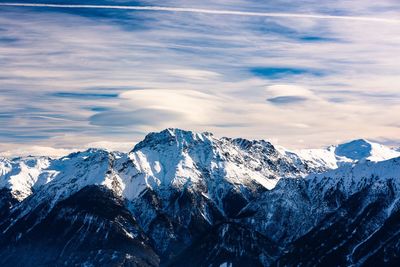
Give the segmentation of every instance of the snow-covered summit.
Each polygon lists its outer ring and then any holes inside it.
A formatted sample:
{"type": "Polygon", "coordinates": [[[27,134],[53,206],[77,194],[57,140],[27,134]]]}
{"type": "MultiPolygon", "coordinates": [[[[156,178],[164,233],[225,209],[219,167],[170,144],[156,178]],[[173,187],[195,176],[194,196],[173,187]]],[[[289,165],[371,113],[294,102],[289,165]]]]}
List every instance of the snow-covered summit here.
{"type": "Polygon", "coordinates": [[[51,159],[47,157],[22,157],[18,158],[10,159],[4,158],[0,158],[0,188],[5,188],[10,189],[13,195],[16,199],[21,201],[32,193],[32,188],[36,187],[40,182],[39,177],[44,169],[45,169],[50,165],[51,159]]]}
{"type": "Polygon", "coordinates": [[[211,197],[221,198],[230,190],[239,191],[243,188],[255,188],[259,186],[271,190],[282,177],[292,178],[305,176],[311,171],[305,162],[294,154],[283,153],[267,141],[251,141],[243,139],[216,138],[210,133],[197,133],[176,129],[167,129],[161,132],[148,134],[143,141],[138,143],[130,153],[110,152],[98,149],[91,149],[81,152],[76,152],[58,159],[46,159],[45,163],[35,164],[28,168],[24,160],[17,159],[13,162],[5,159],[0,169],[1,177],[1,186],[9,188],[14,195],[19,195],[18,199],[22,200],[31,194],[33,190],[40,190],[50,194],[53,199],[62,199],[88,185],[103,185],[109,188],[119,195],[129,199],[137,198],[144,191],[148,189],[165,191],[171,188],[178,190],[185,188],[192,190],[200,189],[211,197]],[[19,176],[14,175],[19,172],[19,176]]]}
{"type": "Polygon", "coordinates": [[[217,202],[229,191],[239,191],[245,188],[254,188],[258,186],[272,190],[281,177],[301,177],[309,174],[308,166],[296,156],[289,156],[275,149],[273,145],[265,141],[251,141],[243,139],[215,138],[211,133],[197,133],[176,129],[168,129],[158,133],[151,133],[130,152],[129,157],[136,169],[129,174],[135,176],[126,187],[127,198],[133,198],[146,188],[150,188],[154,190],[165,190],[169,188],[181,189],[186,188],[202,191],[217,202]]]}
{"type": "Polygon", "coordinates": [[[230,191],[239,191],[245,188],[255,188],[259,186],[271,190],[281,178],[297,178],[332,169],[344,164],[367,160],[379,161],[400,156],[400,153],[387,147],[361,139],[324,149],[305,150],[292,152],[263,140],[248,140],[241,138],[216,138],[209,132],[201,133],[170,128],[159,132],[149,134],[128,153],[111,152],[99,149],[91,149],[81,152],[76,152],[58,159],[52,159],[44,157],[31,157],[10,159],[0,158],[0,188],[8,188],[17,200],[22,201],[34,191],[52,192],[53,199],[63,198],[88,185],[104,185],[119,195],[129,199],[134,199],[147,189],[166,191],[171,188],[178,190],[186,188],[190,190],[200,190],[210,197],[220,198],[230,191]]]}
{"type": "Polygon", "coordinates": [[[371,143],[364,139],[358,139],[342,144],[338,145],[335,149],[335,153],[337,156],[344,157],[354,160],[358,160],[365,159],[371,156],[372,148],[372,143],[371,143]]]}
{"type": "Polygon", "coordinates": [[[209,141],[214,140],[212,133],[207,132],[199,133],[184,130],[175,128],[169,128],[159,132],[151,132],[145,136],[144,140],[135,145],[134,149],[131,151],[133,152],[137,151],[144,147],[158,146],[166,144],[180,146],[191,143],[198,142],[205,142],[209,141]]]}
{"type": "Polygon", "coordinates": [[[341,144],[321,149],[307,149],[295,151],[300,157],[311,162],[316,166],[325,166],[331,169],[335,169],[341,165],[352,164],[356,162],[371,161],[375,162],[382,161],[393,158],[400,157],[400,152],[380,144],[363,139],[358,139],[341,144]]]}
{"type": "Polygon", "coordinates": [[[377,161],[381,161],[400,156],[399,152],[380,144],[363,139],[354,140],[337,146],[335,150],[335,154],[340,157],[345,157],[354,160],[364,160],[364,159],[377,162],[377,161]]]}
{"type": "MultiPolygon", "coordinates": [[[[218,138],[209,133],[198,133],[176,129],[167,129],[157,133],[150,133],[128,153],[111,152],[106,150],[94,149],[73,153],[57,159],[31,157],[10,159],[0,158],[0,187],[2,195],[0,206],[0,215],[5,218],[0,224],[0,229],[5,245],[45,236],[47,229],[51,229],[50,241],[66,232],[66,239],[61,243],[57,256],[63,253],[70,244],[86,244],[85,238],[97,235],[93,255],[98,255],[99,248],[97,244],[111,239],[119,230],[122,237],[136,241],[138,224],[156,252],[166,259],[178,255],[191,255],[199,251],[197,244],[211,256],[201,255],[202,259],[213,258],[215,250],[221,255],[235,251],[230,257],[235,259],[244,252],[261,261],[264,266],[270,265],[295,242],[314,229],[323,231],[323,240],[333,252],[338,247],[336,243],[325,239],[346,227],[345,234],[338,236],[339,240],[350,240],[346,256],[353,257],[355,249],[386,223],[391,217],[398,218],[400,193],[400,157],[396,157],[399,152],[366,140],[358,140],[322,149],[294,152],[262,140],[248,140],[241,138],[218,138]],[[338,220],[338,225],[326,235],[324,229],[331,226],[331,219],[338,220]],[[110,215],[116,208],[119,219],[110,215]],[[53,234],[55,228],[62,229],[62,233],[53,234]],[[358,221],[354,229],[351,219],[358,221]],[[273,250],[263,250],[272,246],[273,250]]],[[[222,259],[211,263],[196,265],[221,265],[222,259]]],[[[114,259],[114,249],[109,257],[114,259]]],[[[2,255],[9,255],[8,250],[2,255]]]]}

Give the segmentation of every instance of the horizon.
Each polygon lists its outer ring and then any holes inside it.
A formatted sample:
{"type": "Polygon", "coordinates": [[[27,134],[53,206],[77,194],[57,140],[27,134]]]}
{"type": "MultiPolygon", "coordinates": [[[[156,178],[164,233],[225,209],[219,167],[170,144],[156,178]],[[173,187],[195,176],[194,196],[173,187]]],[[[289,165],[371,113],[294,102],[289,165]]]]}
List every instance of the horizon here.
{"type": "MultiPolygon", "coordinates": [[[[93,149],[105,150],[111,152],[117,152],[128,153],[135,148],[136,145],[144,140],[147,135],[155,133],[160,133],[169,130],[188,132],[195,134],[211,134],[212,137],[218,139],[227,138],[234,139],[243,137],[216,136],[212,133],[208,132],[198,132],[176,128],[168,128],[155,132],[150,132],[142,139],[136,142],[128,143],[103,141],[91,143],[81,147],[60,148],[41,146],[30,146],[7,151],[0,151],[0,158],[2,157],[10,159],[24,157],[42,157],[59,158],[70,155],[71,153],[82,152],[93,149]]],[[[327,149],[330,147],[337,147],[343,145],[349,144],[356,141],[364,141],[368,143],[376,144],[384,146],[394,151],[400,151],[400,147],[396,147],[386,146],[376,141],[362,138],[358,139],[346,140],[345,141],[320,147],[311,147],[299,149],[289,148],[291,147],[285,147],[273,141],[265,139],[245,139],[251,141],[265,141],[270,143],[279,150],[283,149],[286,151],[290,151],[296,153],[303,151],[323,149],[327,149]]]]}
{"type": "Polygon", "coordinates": [[[0,2],[0,104],[0,155],[30,151],[58,153],[76,148],[80,149],[99,146],[110,149],[127,147],[142,140],[146,134],[171,127],[200,132],[211,132],[218,138],[225,136],[267,141],[291,149],[320,148],[362,138],[395,148],[400,147],[400,125],[396,114],[400,114],[400,16],[400,3],[393,0],[377,1],[337,1],[323,4],[317,1],[303,1],[290,4],[283,0],[274,0],[267,4],[257,0],[217,1],[115,1],[109,0],[73,1],[35,1],[0,2]]]}

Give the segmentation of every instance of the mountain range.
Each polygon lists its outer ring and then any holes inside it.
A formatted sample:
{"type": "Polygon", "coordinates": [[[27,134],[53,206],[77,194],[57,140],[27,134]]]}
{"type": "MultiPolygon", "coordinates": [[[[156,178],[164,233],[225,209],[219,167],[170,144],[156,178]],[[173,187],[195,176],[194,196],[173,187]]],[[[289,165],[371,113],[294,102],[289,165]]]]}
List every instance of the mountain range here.
{"type": "Polygon", "coordinates": [[[371,266],[400,266],[400,151],[362,139],[326,148],[292,151],[263,140],[248,140],[240,138],[216,138],[210,133],[197,133],[176,129],[167,129],[157,133],[150,133],[128,153],[91,149],[59,158],[37,157],[0,158],[0,266],[371,266]]]}

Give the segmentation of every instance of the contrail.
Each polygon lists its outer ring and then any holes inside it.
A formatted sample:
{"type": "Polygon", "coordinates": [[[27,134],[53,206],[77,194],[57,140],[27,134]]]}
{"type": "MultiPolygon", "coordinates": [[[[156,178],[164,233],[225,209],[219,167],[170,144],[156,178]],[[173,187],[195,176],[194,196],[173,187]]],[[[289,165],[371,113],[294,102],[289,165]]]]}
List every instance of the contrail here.
{"type": "Polygon", "coordinates": [[[287,13],[252,12],[243,11],[223,10],[200,9],[196,8],[174,7],[150,6],[132,6],[110,5],[84,5],[56,4],[34,3],[0,3],[0,6],[30,7],[64,8],[83,9],[112,9],[129,10],[152,11],[179,12],[208,14],[225,15],[247,16],[258,17],[273,17],[296,18],[308,18],[315,19],[336,20],[359,21],[373,22],[394,23],[400,23],[400,19],[392,18],[383,18],[360,16],[341,16],[333,15],[311,14],[287,13]]]}

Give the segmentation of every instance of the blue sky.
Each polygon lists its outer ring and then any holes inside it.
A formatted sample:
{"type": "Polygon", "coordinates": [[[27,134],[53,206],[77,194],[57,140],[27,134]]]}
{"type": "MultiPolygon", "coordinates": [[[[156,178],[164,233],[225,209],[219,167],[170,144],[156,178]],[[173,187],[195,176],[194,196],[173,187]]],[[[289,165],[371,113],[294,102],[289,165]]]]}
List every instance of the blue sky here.
{"type": "Polygon", "coordinates": [[[198,131],[210,131],[218,136],[243,137],[255,139],[266,139],[290,148],[317,147],[357,138],[367,138],[396,146],[400,145],[400,19],[400,2],[360,0],[348,1],[246,1],[240,0],[224,1],[41,1],[8,1],[6,2],[105,5],[153,6],[202,9],[218,11],[263,12],[317,15],[348,16],[356,19],[334,19],[253,16],[242,14],[208,14],[200,12],[187,12],[99,9],[0,6],[0,151],[25,151],[32,147],[79,148],[90,146],[107,146],[112,148],[127,149],[149,132],[169,127],[176,127],[198,131]],[[369,20],[356,20],[366,16],[369,20]]]}

